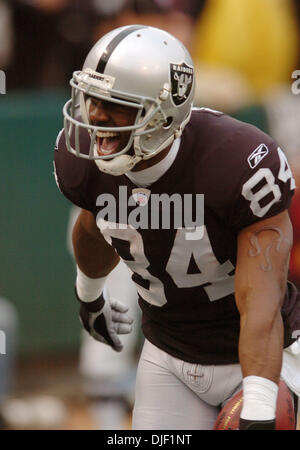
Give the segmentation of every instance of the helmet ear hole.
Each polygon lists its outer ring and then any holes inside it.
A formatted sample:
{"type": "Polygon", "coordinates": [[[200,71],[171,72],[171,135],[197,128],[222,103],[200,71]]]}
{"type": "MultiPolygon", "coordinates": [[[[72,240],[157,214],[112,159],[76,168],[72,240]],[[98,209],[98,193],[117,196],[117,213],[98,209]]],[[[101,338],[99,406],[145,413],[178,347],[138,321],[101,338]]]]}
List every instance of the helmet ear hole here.
{"type": "Polygon", "coordinates": [[[166,120],[162,126],[165,129],[169,129],[171,126],[173,122],[173,117],[171,116],[169,116],[166,120]]]}

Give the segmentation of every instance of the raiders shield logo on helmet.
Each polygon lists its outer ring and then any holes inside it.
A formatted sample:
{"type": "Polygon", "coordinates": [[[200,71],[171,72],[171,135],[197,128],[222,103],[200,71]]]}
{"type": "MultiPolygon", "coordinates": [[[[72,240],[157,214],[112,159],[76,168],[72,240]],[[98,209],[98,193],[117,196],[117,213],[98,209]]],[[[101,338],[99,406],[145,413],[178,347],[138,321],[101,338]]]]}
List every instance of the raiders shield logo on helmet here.
{"type": "Polygon", "coordinates": [[[172,98],[174,105],[178,106],[184,103],[188,98],[192,88],[194,72],[193,67],[189,66],[184,62],[180,64],[170,63],[170,72],[172,91],[172,98]]]}

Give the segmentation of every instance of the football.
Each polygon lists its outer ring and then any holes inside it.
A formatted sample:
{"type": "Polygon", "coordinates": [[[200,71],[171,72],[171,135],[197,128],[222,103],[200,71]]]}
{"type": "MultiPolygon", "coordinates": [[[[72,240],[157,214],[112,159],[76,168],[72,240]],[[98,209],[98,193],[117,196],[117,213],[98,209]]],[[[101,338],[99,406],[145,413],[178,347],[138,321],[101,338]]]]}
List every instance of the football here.
{"type": "MultiPolygon", "coordinates": [[[[293,401],[291,393],[283,380],[280,380],[277,400],[276,421],[276,430],[295,430],[296,428],[293,401]]],[[[215,423],[214,430],[237,430],[239,427],[239,420],[242,407],[242,403],[243,399],[241,390],[233,397],[228,401],[219,414],[215,423]]]]}

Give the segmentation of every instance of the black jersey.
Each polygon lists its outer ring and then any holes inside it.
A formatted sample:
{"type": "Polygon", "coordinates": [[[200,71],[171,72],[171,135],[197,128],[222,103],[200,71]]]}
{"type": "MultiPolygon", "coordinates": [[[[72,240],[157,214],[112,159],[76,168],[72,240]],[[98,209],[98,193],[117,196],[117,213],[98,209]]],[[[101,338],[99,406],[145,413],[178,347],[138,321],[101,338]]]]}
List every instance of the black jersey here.
{"type": "MultiPolygon", "coordinates": [[[[237,236],[240,230],[253,223],[279,213],[289,208],[294,188],[294,180],[284,153],[270,137],[255,127],[232,118],[224,114],[205,109],[194,110],[191,118],[182,135],[180,147],[173,165],[147,191],[149,197],[139,207],[135,202],[139,189],[125,176],[114,176],[101,173],[94,162],[78,158],[67,151],[63,132],[59,137],[55,154],[55,166],[58,185],[63,194],[75,204],[92,212],[100,230],[109,244],[113,246],[132,272],[139,295],[139,301],[142,311],[142,325],[144,334],[153,344],[174,356],[189,362],[204,364],[224,364],[238,362],[239,315],[234,296],[234,278],[237,249],[237,236]],[[203,208],[202,223],[195,221],[194,227],[185,221],[184,211],[188,209],[191,216],[196,217],[199,208],[203,208]],[[162,217],[168,204],[160,201],[163,197],[171,200],[170,219],[166,226],[162,217]],[[177,217],[182,217],[181,223],[176,223],[177,217]]],[[[285,301],[282,310],[285,328],[285,346],[292,343],[292,332],[300,328],[300,302],[297,291],[288,283],[285,301]]],[[[88,153],[89,135],[83,130],[79,138],[88,153]]]]}

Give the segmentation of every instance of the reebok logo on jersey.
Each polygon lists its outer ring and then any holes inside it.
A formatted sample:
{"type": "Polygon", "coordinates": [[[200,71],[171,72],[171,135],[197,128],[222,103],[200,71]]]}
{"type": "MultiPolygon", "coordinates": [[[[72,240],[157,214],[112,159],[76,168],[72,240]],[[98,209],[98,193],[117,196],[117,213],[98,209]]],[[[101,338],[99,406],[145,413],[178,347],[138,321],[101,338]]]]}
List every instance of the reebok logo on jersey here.
{"type": "Polygon", "coordinates": [[[247,160],[249,164],[249,165],[252,169],[256,167],[261,161],[269,152],[268,147],[264,144],[260,144],[251,154],[248,158],[247,160]]]}

